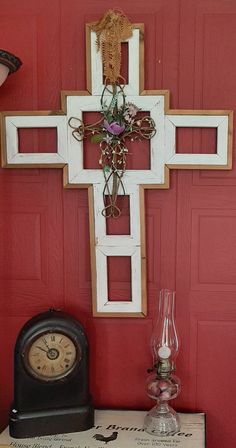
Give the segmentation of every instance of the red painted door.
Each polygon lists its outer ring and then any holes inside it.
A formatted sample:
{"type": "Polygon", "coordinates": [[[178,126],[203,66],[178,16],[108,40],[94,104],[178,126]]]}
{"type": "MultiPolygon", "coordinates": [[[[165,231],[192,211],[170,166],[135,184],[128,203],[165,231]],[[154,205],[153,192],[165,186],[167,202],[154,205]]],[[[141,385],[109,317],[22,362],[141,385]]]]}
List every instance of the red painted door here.
{"type": "MultiPolygon", "coordinates": [[[[160,289],[164,287],[177,289],[177,323],[181,339],[181,350],[177,362],[177,373],[182,381],[182,393],[175,403],[178,408],[190,411],[200,410],[207,413],[207,436],[209,448],[232,447],[236,445],[233,423],[236,416],[233,381],[236,364],[235,348],[236,336],[236,176],[235,171],[187,171],[171,172],[171,189],[164,191],[146,191],[146,215],[148,259],[148,315],[146,319],[130,318],[93,318],[91,312],[91,295],[87,192],[83,190],[62,190],[62,170],[44,169],[12,170],[0,169],[1,192],[0,197],[0,280],[1,302],[0,325],[0,403],[1,429],[7,424],[8,411],[12,397],[13,347],[18,330],[29,317],[50,307],[65,309],[81,320],[87,332],[90,343],[91,389],[97,407],[148,409],[152,404],[145,396],[146,369],[151,364],[149,341],[160,289]]],[[[145,88],[150,89],[169,89],[171,93],[171,107],[186,109],[235,109],[236,101],[235,78],[236,4],[234,0],[174,0],[167,2],[163,0],[129,1],[120,0],[119,5],[134,23],[145,23],[145,88]]],[[[0,110],[60,110],[60,90],[85,90],[85,23],[99,19],[108,8],[117,7],[117,2],[65,0],[20,0],[1,0],[0,31],[0,46],[18,55],[23,60],[23,66],[17,74],[10,76],[0,90],[0,110]]],[[[215,138],[211,132],[188,131],[181,129],[178,135],[178,151],[192,152],[201,147],[205,152],[214,150],[215,138]]],[[[25,148],[52,150],[53,138],[50,133],[24,135],[25,148]]],[[[117,273],[112,272],[115,282],[117,273]]]]}

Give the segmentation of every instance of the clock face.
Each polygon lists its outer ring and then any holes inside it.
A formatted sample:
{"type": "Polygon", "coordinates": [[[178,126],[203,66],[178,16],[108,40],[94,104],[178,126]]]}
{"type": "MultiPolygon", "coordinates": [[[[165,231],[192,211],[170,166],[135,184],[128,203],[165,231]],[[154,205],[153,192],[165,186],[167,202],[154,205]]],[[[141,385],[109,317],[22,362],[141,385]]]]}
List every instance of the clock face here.
{"type": "Polygon", "coordinates": [[[40,380],[51,381],[63,378],[73,371],[73,369],[77,363],[81,358],[81,351],[70,337],[60,332],[50,332],[42,334],[35,339],[29,345],[25,359],[25,364],[28,371],[40,380]]]}

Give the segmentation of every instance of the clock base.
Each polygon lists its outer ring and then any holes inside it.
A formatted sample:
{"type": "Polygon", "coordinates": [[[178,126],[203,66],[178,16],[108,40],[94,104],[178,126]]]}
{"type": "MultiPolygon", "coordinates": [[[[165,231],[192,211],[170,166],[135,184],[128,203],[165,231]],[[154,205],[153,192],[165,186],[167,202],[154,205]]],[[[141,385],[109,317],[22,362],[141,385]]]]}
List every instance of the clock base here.
{"type": "Polygon", "coordinates": [[[78,432],[88,430],[94,426],[94,410],[92,405],[86,405],[73,408],[69,408],[53,410],[30,412],[18,412],[13,408],[11,411],[9,422],[9,432],[11,437],[18,438],[24,438],[41,436],[64,433],[78,432]]]}

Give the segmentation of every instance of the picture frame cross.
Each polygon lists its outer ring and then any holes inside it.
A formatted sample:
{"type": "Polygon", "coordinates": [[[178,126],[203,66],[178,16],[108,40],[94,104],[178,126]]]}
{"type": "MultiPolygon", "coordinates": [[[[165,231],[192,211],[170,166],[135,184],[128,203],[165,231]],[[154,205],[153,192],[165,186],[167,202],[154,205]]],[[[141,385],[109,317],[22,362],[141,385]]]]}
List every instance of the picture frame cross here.
{"type": "MultiPolygon", "coordinates": [[[[147,313],[145,220],[144,194],[146,189],[167,189],[170,185],[170,169],[220,169],[228,170],[232,168],[232,149],[233,113],[229,110],[192,110],[170,109],[170,92],[166,90],[144,90],[144,24],[134,24],[132,35],[127,41],[128,47],[128,82],[124,87],[126,100],[149,114],[156,124],[156,133],[150,141],[150,169],[136,170],[126,169],[123,178],[125,193],[129,198],[130,210],[130,233],[126,235],[106,235],[106,218],[101,214],[104,206],[103,199],[104,177],[101,169],[88,169],[84,167],[83,141],[75,141],[69,123],[70,118],[75,116],[82,120],[85,112],[101,112],[100,98],[104,88],[101,55],[96,46],[96,34],[92,28],[92,24],[86,24],[87,91],[62,91],[61,111],[5,112],[1,114],[2,138],[2,166],[9,168],[63,168],[64,188],[87,188],[89,197],[89,209],[93,310],[93,315],[99,317],[144,317],[147,313]],[[198,153],[177,153],[176,135],[178,128],[215,128],[217,137],[216,152],[212,154],[202,154],[200,147],[198,153]],[[108,298],[108,272],[107,263],[108,257],[129,257],[131,262],[131,297],[127,302],[108,298]],[[57,151],[53,153],[24,153],[19,151],[19,140],[18,131],[22,128],[53,128],[57,130],[57,151]]],[[[123,194],[120,188],[117,194],[123,194]]]]}

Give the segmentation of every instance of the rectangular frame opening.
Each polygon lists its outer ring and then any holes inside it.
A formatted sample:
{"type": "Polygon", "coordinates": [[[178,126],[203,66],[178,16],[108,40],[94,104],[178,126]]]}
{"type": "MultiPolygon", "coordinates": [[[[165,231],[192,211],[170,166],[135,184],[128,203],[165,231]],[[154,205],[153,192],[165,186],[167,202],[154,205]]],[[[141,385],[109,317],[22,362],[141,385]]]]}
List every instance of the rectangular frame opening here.
{"type": "Polygon", "coordinates": [[[57,153],[57,128],[55,127],[39,128],[34,127],[30,128],[17,128],[18,138],[18,147],[19,153],[23,154],[32,153],[57,153]]]}
{"type": "MultiPolygon", "coordinates": [[[[119,209],[121,213],[118,219],[112,218],[107,218],[106,221],[106,235],[130,235],[130,196],[128,195],[118,195],[117,198],[117,202],[116,204],[119,209]]],[[[109,198],[110,197],[106,196],[106,206],[109,205],[109,198]]]]}
{"type": "MultiPolygon", "coordinates": [[[[150,170],[151,162],[151,153],[150,149],[151,139],[144,138],[142,135],[142,129],[140,129],[140,135],[135,132],[134,134],[135,138],[131,135],[125,138],[125,143],[128,150],[126,154],[126,170],[150,170]]],[[[101,134],[88,134],[87,131],[83,140],[83,169],[101,169],[99,162],[101,155],[100,143],[99,136],[96,142],[96,136],[99,135],[106,134],[102,127],[103,120],[98,125],[101,129],[101,134]]],[[[94,125],[100,121],[103,117],[100,112],[82,112],[82,121],[85,125],[94,125]]],[[[150,116],[150,112],[139,111],[137,117],[141,124],[144,117],[150,116]]],[[[140,128],[145,127],[145,123],[143,123],[140,128]]],[[[109,139],[110,134],[106,133],[109,139]]]]}
{"type": "Polygon", "coordinates": [[[131,278],[131,256],[107,256],[107,267],[108,289],[108,294],[109,302],[116,301],[132,301],[131,278]]]}
{"type": "Polygon", "coordinates": [[[217,154],[217,128],[213,127],[198,128],[184,127],[176,127],[176,154],[217,154]]]}

